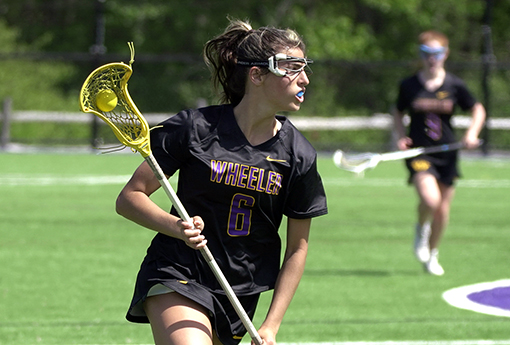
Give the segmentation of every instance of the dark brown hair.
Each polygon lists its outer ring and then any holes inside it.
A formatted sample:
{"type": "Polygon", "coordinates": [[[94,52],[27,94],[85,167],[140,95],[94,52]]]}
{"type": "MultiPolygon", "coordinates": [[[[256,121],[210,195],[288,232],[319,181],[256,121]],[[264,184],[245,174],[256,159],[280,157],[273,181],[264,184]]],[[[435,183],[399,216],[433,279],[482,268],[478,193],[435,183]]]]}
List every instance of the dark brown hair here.
{"type": "Polygon", "coordinates": [[[297,48],[305,52],[305,45],[301,37],[294,31],[290,29],[280,29],[272,27],[263,27],[253,30],[249,22],[238,20],[230,20],[230,24],[223,33],[207,42],[204,48],[204,59],[211,71],[213,84],[217,91],[221,87],[221,101],[237,105],[243,97],[245,92],[245,85],[249,68],[237,64],[237,60],[258,61],[266,61],[271,56],[289,49],[297,48]]]}

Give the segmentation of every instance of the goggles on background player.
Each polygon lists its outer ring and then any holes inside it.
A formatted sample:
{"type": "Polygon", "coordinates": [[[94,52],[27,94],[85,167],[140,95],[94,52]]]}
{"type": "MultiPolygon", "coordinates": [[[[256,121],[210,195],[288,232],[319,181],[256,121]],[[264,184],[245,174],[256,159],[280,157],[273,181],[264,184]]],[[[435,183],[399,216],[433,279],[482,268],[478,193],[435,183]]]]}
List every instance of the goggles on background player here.
{"type": "Polygon", "coordinates": [[[445,47],[438,47],[436,48],[432,47],[422,44],[419,48],[421,58],[426,59],[430,58],[431,57],[435,58],[437,60],[442,60],[446,56],[447,48],[445,47]]]}
{"type": "Polygon", "coordinates": [[[308,65],[314,62],[309,59],[305,58],[290,56],[283,53],[280,53],[273,56],[269,57],[267,61],[239,60],[237,62],[238,65],[247,66],[256,66],[267,67],[271,72],[277,76],[281,77],[286,76],[295,76],[304,71],[309,75],[313,73],[311,69],[308,65]]]}

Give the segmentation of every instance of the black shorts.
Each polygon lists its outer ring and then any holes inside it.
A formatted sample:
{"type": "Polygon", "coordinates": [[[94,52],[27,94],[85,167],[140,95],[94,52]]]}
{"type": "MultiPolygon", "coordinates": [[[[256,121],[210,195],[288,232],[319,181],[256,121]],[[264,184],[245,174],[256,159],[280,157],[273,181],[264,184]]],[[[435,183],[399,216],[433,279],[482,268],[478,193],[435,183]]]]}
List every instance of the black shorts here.
{"type": "MultiPolygon", "coordinates": [[[[150,323],[143,308],[143,303],[147,297],[150,289],[154,286],[160,284],[192,300],[206,308],[208,310],[212,326],[221,342],[226,345],[237,345],[247,332],[235,310],[227,297],[224,293],[214,292],[193,280],[187,278],[161,266],[161,262],[146,257],[138,274],[133,298],[126,317],[128,321],[139,323],[150,323]]],[[[251,320],[254,316],[260,293],[256,293],[252,295],[242,296],[237,297],[251,320]]]]}
{"type": "Polygon", "coordinates": [[[438,154],[422,155],[412,158],[406,160],[406,166],[409,172],[409,177],[408,181],[409,185],[413,182],[413,178],[416,173],[425,171],[435,176],[437,180],[448,186],[452,186],[457,178],[461,176],[458,167],[458,151],[451,151],[438,154]]]}

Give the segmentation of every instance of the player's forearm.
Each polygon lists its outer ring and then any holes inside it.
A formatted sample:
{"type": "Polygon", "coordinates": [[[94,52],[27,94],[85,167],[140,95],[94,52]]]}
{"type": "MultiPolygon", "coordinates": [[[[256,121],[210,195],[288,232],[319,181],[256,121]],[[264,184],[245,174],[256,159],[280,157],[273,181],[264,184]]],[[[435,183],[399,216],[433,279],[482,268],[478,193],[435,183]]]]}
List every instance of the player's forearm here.
{"type": "Polygon", "coordinates": [[[158,206],[144,193],[137,191],[123,191],[116,200],[116,209],[117,213],[130,220],[142,226],[152,230],[157,231],[170,236],[180,238],[180,230],[176,224],[179,219],[165,211],[158,206]]]}
{"type": "Polygon", "coordinates": [[[307,253],[307,247],[298,250],[289,255],[285,260],[277,280],[271,304],[266,318],[261,327],[269,329],[275,334],[277,333],[283,319],[284,315],[287,310],[296,291],[304,271],[307,253]]]}
{"type": "Polygon", "coordinates": [[[394,128],[395,131],[397,136],[397,139],[400,139],[406,136],[406,131],[404,126],[403,121],[404,114],[398,110],[394,110],[393,112],[394,128]]]}
{"type": "Polygon", "coordinates": [[[481,131],[485,123],[486,116],[486,112],[484,107],[481,103],[477,103],[473,106],[472,111],[472,120],[470,126],[466,132],[466,136],[470,136],[477,137],[481,131]]]}

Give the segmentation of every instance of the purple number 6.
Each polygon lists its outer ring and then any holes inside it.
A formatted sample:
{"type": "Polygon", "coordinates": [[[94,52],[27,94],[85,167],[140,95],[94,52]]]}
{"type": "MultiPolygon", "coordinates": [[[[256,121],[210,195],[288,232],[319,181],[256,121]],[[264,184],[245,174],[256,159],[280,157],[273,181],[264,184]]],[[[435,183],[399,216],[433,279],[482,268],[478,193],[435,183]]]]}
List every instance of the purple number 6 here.
{"type": "Polygon", "coordinates": [[[235,194],[232,200],[227,233],[231,236],[246,236],[250,234],[251,221],[252,209],[255,203],[255,199],[250,196],[242,194],[235,194]]]}

